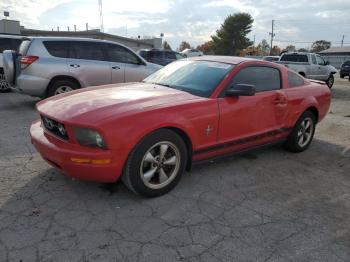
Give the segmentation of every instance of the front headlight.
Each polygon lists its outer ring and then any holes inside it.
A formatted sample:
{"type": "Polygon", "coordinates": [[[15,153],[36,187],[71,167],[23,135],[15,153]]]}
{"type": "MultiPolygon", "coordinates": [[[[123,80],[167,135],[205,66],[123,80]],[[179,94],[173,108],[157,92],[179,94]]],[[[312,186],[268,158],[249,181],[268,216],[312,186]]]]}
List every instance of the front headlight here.
{"type": "Polygon", "coordinates": [[[96,147],[103,149],[105,149],[107,148],[105,143],[102,137],[97,131],[90,129],[86,128],[82,128],[74,127],[73,129],[75,136],[75,137],[79,144],[83,146],[96,147]]]}

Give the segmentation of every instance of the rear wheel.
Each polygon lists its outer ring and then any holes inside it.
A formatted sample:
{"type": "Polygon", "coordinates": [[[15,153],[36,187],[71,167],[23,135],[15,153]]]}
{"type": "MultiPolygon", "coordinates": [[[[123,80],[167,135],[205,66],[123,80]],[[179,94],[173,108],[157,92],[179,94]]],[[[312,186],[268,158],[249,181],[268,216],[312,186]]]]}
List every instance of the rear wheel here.
{"type": "Polygon", "coordinates": [[[330,88],[332,88],[332,87],[334,83],[334,77],[332,73],[326,81],[327,86],[330,88]]]}
{"type": "Polygon", "coordinates": [[[344,78],[345,76],[346,75],[340,74],[340,78],[344,78]]]}
{"type": "Polygon", "coordinates": [[[287,138],[287,140],[285,144],[286,149],[292,152],[301,152],[307,149],[311,143],[312,140],[314,135],[316,123],[316,118],[314,114],[310,111],[305,111],[299,119],[295,125],[291,133],[290,134],[287,138]]]}
{"type": "Polygon", "coordinates": [[[155,197],[163,195],[173,189],[179,181],[185,169],[187,160],[187,150],[184,142],[179,135],[172,131],[167,129],[162,129],[151,133],[140,142],[131,153],[126,163],[122,177],[122,180],[128,188],[138,194],[148,197],[155,197]]]}
{"type": "Polygon", "coordinates": [[[79,88],[79,86],[76,82],[69,80],[57,80],[50,84],[50,85],[48,88],[47,96],[49,97],[52,96],[72,91],[79,88]]]}

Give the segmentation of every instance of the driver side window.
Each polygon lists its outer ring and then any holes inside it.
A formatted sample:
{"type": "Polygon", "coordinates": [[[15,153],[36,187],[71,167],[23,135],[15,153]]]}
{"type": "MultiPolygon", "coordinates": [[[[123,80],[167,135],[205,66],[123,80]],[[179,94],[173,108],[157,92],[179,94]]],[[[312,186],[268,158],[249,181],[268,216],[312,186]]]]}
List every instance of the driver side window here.
{"type": "Polygon", "coordinates": [[[233,78],[229,86],[234,88],[235,85],[239,84],[243,84],[254,85],[256,92],[261,92],[268,91],[277,90],[281,89],[281,82],[280,71],[275,68],[264,66],[250,66],[240,70],[233,78]]]}
{"type": "Polygon", "coordinates": [[[114,62],[124,63],[133,64],[139,64],[140,62],[139,58],[129,50],[121,46],[114,44],[108,44],[107,50],[107,54],[109,59],[109,61],[114,62]]]}
{"type": "Polygon", "coordinates": [[[320,65],[325,65],[325,62],[323,58],[319,56],[316,56],[317,64],[320,65]]]}

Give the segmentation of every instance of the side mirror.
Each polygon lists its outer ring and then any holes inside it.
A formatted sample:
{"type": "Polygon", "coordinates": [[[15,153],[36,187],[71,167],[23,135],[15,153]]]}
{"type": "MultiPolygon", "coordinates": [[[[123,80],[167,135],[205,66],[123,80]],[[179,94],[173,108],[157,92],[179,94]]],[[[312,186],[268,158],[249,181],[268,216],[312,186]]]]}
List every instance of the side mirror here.
{"type": "Polygon", "coordinates": [[[244,84],[237,84],[235,85],[230,87],[226,92],[226,96],[254,96],[256,92],[255,87],[254,85],[244,84]]]}
{"type": "Polygon", "coordinates": [[[325,65],[329,65],[330,64],[329,61],[325,61],[325,65]]]}

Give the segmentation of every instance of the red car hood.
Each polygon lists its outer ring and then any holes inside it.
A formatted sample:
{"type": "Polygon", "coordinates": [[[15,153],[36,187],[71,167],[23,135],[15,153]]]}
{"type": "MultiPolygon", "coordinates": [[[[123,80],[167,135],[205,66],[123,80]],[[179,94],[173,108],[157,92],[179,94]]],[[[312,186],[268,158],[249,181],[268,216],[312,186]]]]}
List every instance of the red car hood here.
{"type": "Polygon", "coordinates": [[[170,105],[179,104],[192,100],[201,99],[200,97],[189,94],[189,93],[157,85],[144,83],[126,83],[122,84],[117,84],[80,89],[69,93],[56,96],[43,100],[37,104],[37,110],[41,113],[59,121],[66,122],[83,123],[88,122],[92,125],[91,120],[98,121],[111,117],[120,116],[145,110],[156,107],[162,107],[170,105]]]}

